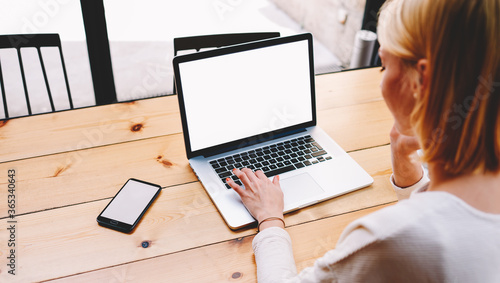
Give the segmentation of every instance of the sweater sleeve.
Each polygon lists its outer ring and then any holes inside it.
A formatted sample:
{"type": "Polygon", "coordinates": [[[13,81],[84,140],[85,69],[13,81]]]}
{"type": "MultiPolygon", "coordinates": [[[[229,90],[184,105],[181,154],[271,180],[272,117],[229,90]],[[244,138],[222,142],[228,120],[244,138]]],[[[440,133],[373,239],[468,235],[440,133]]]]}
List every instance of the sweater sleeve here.
{"type": "Polygon", "coordinates": [[[395,191],[399,201],[400,201],[404,199],[408,199],[412,193],[412,192],[417,191],[418,191],[427,185],[430,181],[428,174],[428,172],[422,165],[423,174],[422,178],[416,183],[411,186],[403,188],[398,186],[394,183],[393,175],[390,176],[390,181],[392,186],[395,191]]]}
{"type": "Polygon", "coordinates": [[[335,269],[336,263],[348,258],[371,243],[375,242],[375,238],[370,231],[361,226],[346,228],[349,232],[341,238],[335,249],[328,252],[321,258],[315,261],[314,266],[306,268],[298,275],[293,256],[291,240],[287,232],[283,229],[275,227],[266,229],[258,234],[253,241],[253,246],[257,267],[257,277],[259,283],[274,282],[335,282],[338,280],[335,269]]]}

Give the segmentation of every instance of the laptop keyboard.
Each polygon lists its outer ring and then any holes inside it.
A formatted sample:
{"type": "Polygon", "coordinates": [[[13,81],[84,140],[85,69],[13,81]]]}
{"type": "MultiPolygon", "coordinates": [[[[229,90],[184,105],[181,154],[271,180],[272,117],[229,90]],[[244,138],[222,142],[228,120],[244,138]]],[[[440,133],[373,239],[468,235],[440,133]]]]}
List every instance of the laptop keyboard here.
{"type": "Polygon", "coordinates": [[[285,141],[240,153],[217,159],[209,162],[213,169],[218,175],[223,184],[230,190],[230,186],[225,181],[228,176],[241,186],[241,181],[231,172],[235,168],[241,169],[245,167],[254,170],[262,170],[268,178],[270,177],[323,162],[332,158],[309,134],[301,137],[295,138],[285,141]]]}

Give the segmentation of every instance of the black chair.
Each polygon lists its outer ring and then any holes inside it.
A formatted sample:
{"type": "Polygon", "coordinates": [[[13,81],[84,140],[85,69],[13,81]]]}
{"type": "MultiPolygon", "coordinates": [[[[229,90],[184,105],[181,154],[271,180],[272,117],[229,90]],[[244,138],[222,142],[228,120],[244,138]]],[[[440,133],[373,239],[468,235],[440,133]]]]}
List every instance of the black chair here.
{"type": "MultiPolygon", "coordinates": [[[[43,74],[52,112],[54,112],[55,108],[50,86],[49,83],[45,66],[41,51],[41,47],[56,47],[58,48],[63,71],[67,94],[68,96],[70,109],[74,109],[67,76],[66,69],[62,52],[61,43],[60,38],[58,34],[20,34],[16,35],[0,35],[0,49],[12,48],[16,49],[22,80],[28,113],[28,115],[33,115],[32,111],[28,91],[22,55],[21,54],[21,48],[36,48],[38,55],[39,61],[43,74]]],[[[8,110],[5,90],[4,77],[1,66],[2,66],[1,57],[0,59],[0,85],[2,92],[3,103],[5,114],[5,119],[9,119],[9,114],[8,110]]]]}
{"type": "MultiPolygon", "coordinates": [[[[203,48],[218,48],[220,47],[238,44],[254,41],[272,38],[281,36],[279,32],[260,32],[256,33],[242,33],[222,34],[208,35],[174,38],[174,56],[177,56],[178,51],[193,50],[199,51],[203,48]]],[[[175,78],[174,79],[174,94],[176,93],[175,78]]]]}

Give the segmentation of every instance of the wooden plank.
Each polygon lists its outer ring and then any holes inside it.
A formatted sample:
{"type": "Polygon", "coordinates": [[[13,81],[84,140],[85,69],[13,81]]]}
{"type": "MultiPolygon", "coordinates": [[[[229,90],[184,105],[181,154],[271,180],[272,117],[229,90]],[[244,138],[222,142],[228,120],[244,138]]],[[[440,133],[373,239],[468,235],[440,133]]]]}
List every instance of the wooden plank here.
{"type": "Polygon", "coordinates": [[[126,141],[136,140],[175,133],[180,133],[182,129],[176,95],[151,99],[139,100],[135,102],[121,103],[54,113],[14,119],[0,122],[0,142],[2,150],[0,152],[0,163],[13,160],[83,149],[126,141]]]}
{"type": "MultiPolygon", "coordinates": [[[[15,279],[26,282],[46,280],[155,257],[254,234],[256,229],[250,228],[232,232],[226,225],[199,182],[165,188],[132,235],[124,234],[97,226],[95,218],[108,202],[108,199],[64,207],[18,216],[17,244],[18,272],[15,279]],[[150,245],[146,250],[140,246],[146,240],[150,245]]],[[[396,201],[396,196],[388,180],[390,172],[390,159],[388,146],[353,152],[352,157],[376,179],[373,185],[348,194],[286,215],[285,219],[288,225],[293,225],[396,201]]],[[[0,249],[0,265],[5,266],[8,246],[2,245],[0,249]]],[[[9,236],[9,230],[0,229],[0,241],[5,243],[9,236]]],[[[0,272],[0,282],[9,278],[4,267],[0,272]]],[[[0,219],[0,227],[7,227],[7,218],[0,219]]],[[[21,198],[19,206],[24,205],[21,198]]]]}
{"type": "Polygon", "coordinates": [[[359,104],[345,107],[323,110],[318,112],[318,125],[343,148],[347,152],[390,143],[389,134],[393,124],[393,118],[384,101],[376,101],[374,102],[359,104]]]}
{"type": "Polygon", "coordinates": [[[321,75],[316,76],[316,86],[317,110],[322,110],[348,106],[350,105],[366,103],[383,100],[379,86],[382,76],[379,66],[376,68],[372,68],[360,70],[321,75]]]}
{"type": "MultiPolygon", "coordinates": [[[[186,159],[181,133],[113,145],[80,150],[0,164],[0,173],[12,168],[17,170],[17,196],[21,203],[18,207],[18,214],[26,213],[112,197],[128,178],[133,177],[157,183],[163,187],[197,181],[186,159]],[[56,190],[52,188],[67,188],[56,190]]],[[[390,143],[388,134],[392,123],[392,117],[382,101],[320,111],[319,123],[345,150],[351,151],[390,143]]],[[[0,218],[7,216],[7,202],[0,202],[0,218]]],[[[6,186],[7,174],[0,178],[0,186],[6,186]]],[[[0,199],[6,199],[8,192],[0,189],[0,199]]]]}
{"type": "MultiPolygon", "coordinates": [[[[0,122],[0,163],[20,159],[70,151],[153,137],[182,132],[176,95],[151,99],[139,100],[134,102],[114,104],[13,119],[6,121],[0,122]]],[[[349,72],[345,72],[316,76],[317,109],[323,110],[382,100],[379,88],[380,74],[378,68],[349,72]]]]}
{"type": "MultiPolygon", "coordinates": [[[[196,249],[112,267],[55,280],[55,282],[161,282],[167,281],[172,282],[222,282],[239,280],[245,282],[256,282],[256,268],[251,244],[255,235],[251,235],[196,249]]],[[[353,221],[380,209],[388,206],[387,204],[342,215],[319,220],[287,228],[292,240],[295,261],[299,272],[306,267],[312,266],[315,260],[334,248],[344,228],[353,221]]]]}
{"type": "MultiPolygon", "coordinates": [[[[14,168],[17,172],[16,197],[19,201],[16,213],[21,214],[112,197],[127,180],[132,177],[159,184],[163,187],[197,181],[196,177],[189,166],[185,153],[182,135],[177,134],[119,144],[64,153],[0,164],[0,172],[6,172],[2,178],[0,186],[7,186],[7,169],[14,168]]],[[[7,212],[7,202],[0,202],[0,217],[5,217],[7,212]]],[[[8,190],[0,190],[0,199],[7,199],[8,190]]]]}

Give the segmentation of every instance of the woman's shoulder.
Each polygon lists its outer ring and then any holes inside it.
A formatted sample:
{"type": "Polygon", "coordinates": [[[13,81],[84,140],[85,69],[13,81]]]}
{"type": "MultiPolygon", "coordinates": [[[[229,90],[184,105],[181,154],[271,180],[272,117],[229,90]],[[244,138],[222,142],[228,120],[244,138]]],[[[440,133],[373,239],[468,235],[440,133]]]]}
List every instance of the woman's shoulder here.
{"type": "Polygon", "coordinates": [[[381,209],[371,214],[361,218],[351,223],[345,230],[341,238],[346,235],[357,229],[362,228],[365,234],[370,235],[374,241],[379,241],[402,233],[412,235],[415,237],[422,236],[422,231],[433,231],[437,236],[441,233],[450,233],[458,229],[462,229],[464,225],[481,227],[485,223],[491,223],[490,228],[492,227],[500,232],[500,215],[487,214],[473,208],[457,197],[451,194],[443,192],[422,192],[413,195],[410,199],[400,201],[394,205],[381,209]]]}

